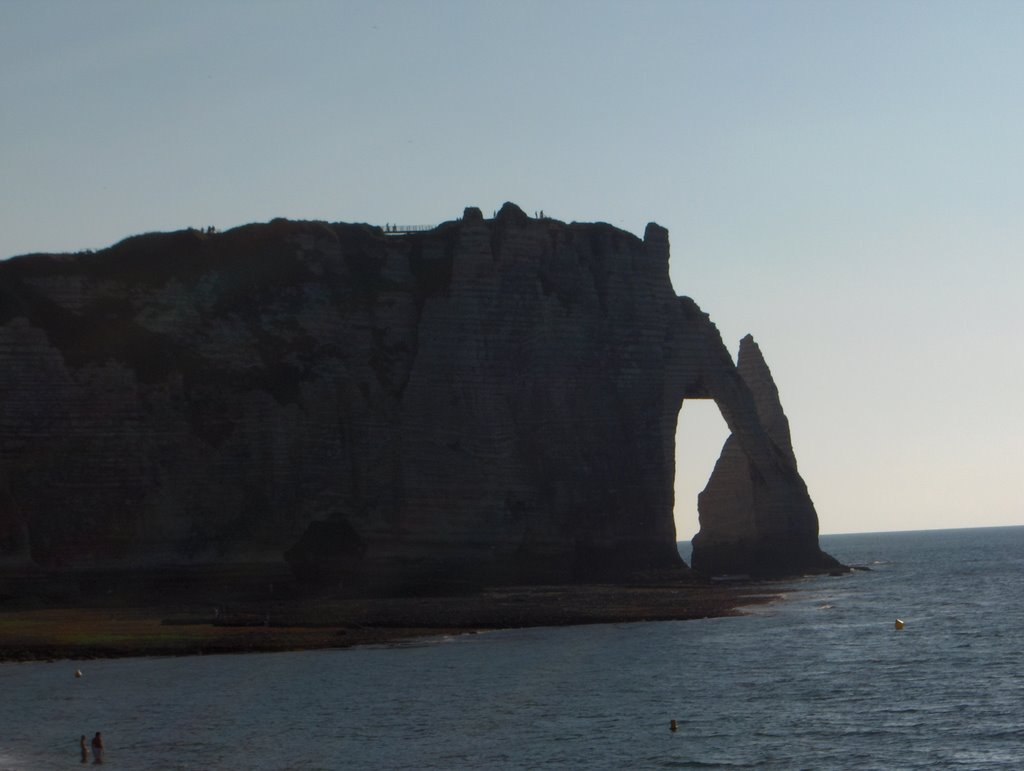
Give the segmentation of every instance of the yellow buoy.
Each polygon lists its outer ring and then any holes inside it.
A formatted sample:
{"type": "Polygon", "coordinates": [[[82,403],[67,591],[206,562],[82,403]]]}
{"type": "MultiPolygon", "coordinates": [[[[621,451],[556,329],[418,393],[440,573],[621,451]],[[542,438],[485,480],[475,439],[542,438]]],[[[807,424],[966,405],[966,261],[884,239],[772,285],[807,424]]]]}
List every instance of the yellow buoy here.
{"type": "Polygon", "coordinates": [[[904,622],[900,619],[897,618],[895,621],[895,629],[898,630],[902,630],[904,627],[904,622]]]}

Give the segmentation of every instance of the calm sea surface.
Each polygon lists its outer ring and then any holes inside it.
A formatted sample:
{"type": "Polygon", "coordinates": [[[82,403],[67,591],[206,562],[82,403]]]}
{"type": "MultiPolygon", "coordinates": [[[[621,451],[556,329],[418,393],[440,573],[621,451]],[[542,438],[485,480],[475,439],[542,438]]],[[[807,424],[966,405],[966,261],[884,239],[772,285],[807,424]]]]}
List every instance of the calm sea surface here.
{"type": "Polygon", "coordinates": [[[78,736],[104,731],[109,766],[128,769],[374,769],[481,768],[1022,769],[1024,760],[1024,527],[822,537],[823,547],[843,562],[870,566],[872,571],[775,584],[785,599],[739,618],[505,631],[434,640],[401,647],[315,652],[0,665],[0,769],[79,768],[78,736]],[[907,624],[901,632],[893,628],[897,616],[907,624]]]}

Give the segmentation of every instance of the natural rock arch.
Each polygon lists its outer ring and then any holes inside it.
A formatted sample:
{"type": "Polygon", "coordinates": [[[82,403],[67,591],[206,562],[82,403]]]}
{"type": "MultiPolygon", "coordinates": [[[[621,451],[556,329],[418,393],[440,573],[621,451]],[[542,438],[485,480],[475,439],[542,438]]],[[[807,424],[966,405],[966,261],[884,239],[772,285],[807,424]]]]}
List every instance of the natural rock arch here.
{"type": "Polygon", "coordinates": [[[491,220],[475,209],[432,230],[393,236],[369,225],[278,220],[217,233],[189,231],[133,237],[96,254],[27,256],[0,262],[0,476],[10,480],[0,514],[9,559],[30,559],[42,568],[255,562],[279,567],[287,557],[300,575],[338,577],[375,590],[399,590],[435,579],[473,582],[583,580],[679,566],[672,515],[675,427],[683,398],[713,398],[732,432],[730,457],[717,480],[748,479],[741,516],[712,491],[693,558],[701,572],[794,573],[833,565],[817,548],[817,516],[793,461],[762,421],[757,396],[726,350],[714,325],[690,298],[676,296],[668,276],[669,233],[652,222],[642,239],[606,224],[534,219],[509,203],[491,220]]]}

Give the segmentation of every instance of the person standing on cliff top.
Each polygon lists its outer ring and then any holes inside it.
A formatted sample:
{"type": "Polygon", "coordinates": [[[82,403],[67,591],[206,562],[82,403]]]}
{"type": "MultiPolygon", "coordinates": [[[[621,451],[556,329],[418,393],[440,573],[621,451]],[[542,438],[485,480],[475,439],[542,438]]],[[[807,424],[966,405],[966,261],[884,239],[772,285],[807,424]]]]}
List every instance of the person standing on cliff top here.
{"type": "Polygon", "coordinates": [[[93,764],[103,764],[104,746],[103,740],[100,732],[97,731],[91,743],[94,759],[93,764]]]}

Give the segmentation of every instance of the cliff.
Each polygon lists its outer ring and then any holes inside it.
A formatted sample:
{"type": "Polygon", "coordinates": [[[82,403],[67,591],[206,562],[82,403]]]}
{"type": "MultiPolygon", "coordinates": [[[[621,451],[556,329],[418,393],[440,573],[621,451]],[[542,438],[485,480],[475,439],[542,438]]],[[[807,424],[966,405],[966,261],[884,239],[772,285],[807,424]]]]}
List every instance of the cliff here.
{"type": "MultiPolygon", "coordinates": [[[[22,256],[0,263],[0,564],[62,569],[286,562],[304,580],[395,592],[436,579],[486,583],[591,579],[678,565],[672,516],[675,425],[683,398],[715,398],[755,479],[747,517],[725,517],[754,542],[769,532],[766,548],[779,544],[765,520],[783,516],[793,543],[769,561],[772,574],[820,568],[816,516],[794,463],[759,417],[758,404],[707,316],[670,286],[668,232],[652,223],[641,239],[608,225],[532,219],[509,203],[490,221],[475,209],[430,231],[392,236],[373,226],[277,220],[218,233],[188,231],[132,237],[98,253],[22,256]]],[[[717,565],[709,556],[727,539],[702,539],[694,560],[717,565]]]]}

